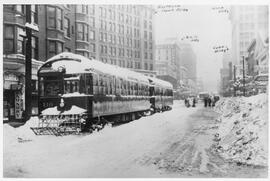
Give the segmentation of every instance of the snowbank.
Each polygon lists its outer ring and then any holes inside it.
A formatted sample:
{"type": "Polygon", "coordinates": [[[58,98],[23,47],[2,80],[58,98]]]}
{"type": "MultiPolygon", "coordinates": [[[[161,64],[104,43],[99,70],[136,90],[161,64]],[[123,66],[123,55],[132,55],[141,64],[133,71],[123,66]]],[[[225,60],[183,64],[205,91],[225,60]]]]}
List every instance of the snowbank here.
{"type": "Polygon", "coordinates": [[[15,128],[11,126],[8,124],[4,124],[3,127],[4,138],[5,146],[15,146],[13,145],[19,143],[22,141],[31,141],[36,137],[32,130],[31,131],[30,127],[37,127],[38,125],[38,117],[33,117],[22,126],[15,128]]]}
{"type": "Polygon", "coordinates": [[[216,106],[215,110],[222,115],[216,120],[219,122],[219,126],[217,134],[215,136],[215,140],[217,143],[216,147],[223,157],[229,160],[234,161],[238,163],[254,165],[267,166],[268,140],[268,99],[267,94],[261,94],[254,96],[250,97],[224,98],[219,101],[216,106]]]}
{"type": "Polygon", "coordinates": [[[140,162],[158,156],[174,142],[174,137],[180,138],[184,135],[187,125],[187,117],[192,113],[196,112],[196,108],[192,109],[186,109],[182,102],[175,102],[172,110],[162,113],[157,113],[120,126],[111,128],[107,127],[100,131],[89,135],[72,135],[60,137],[50,136],[37,136],[31,137],[33,134],[29,127],[36,122],[32,119],[23,126],[19,128],[13,128],[5,124],[4,129],[5,133],[3,154],[4,174],[5,177],[15,177],[64,178],[69,178],[74,177],[78,178],[91,177],[97,178],[98,177],[104,178],[111,177],[160,177],[159,171],[153,166],[142,165],[140,162]],[[27,139],[31,139],[32,141],[21,143],[17,141],[18,136],[27,139]],[[169,141],[167,137],[168,133],[171,135],[169,141]]]}

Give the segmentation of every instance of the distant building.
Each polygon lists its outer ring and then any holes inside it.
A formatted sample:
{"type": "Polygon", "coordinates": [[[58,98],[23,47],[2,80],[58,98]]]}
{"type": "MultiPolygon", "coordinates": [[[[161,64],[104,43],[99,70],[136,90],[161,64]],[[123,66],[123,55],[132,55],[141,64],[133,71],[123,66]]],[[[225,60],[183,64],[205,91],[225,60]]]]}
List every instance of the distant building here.
{"type": "Polygon", "coordinates": [[[182,66],[186,68],[187,72],[187,78],[192,80],[196,85],[197,77],[197,63],[196,56],[192,48],[190,43],[180,42],[179,47],[180,45],[180,66],[182,66]]]}
{"type": "MultiPolygon", "coordinates": [[[[154,34],[154,10],[152,6],[144,5],[76,5],[54,4],[52,5],[31,5],[32,23],[38,26],[39,31],[33,33],[32,42],[33,74],[32,79],[33,91],[33,114],[37,114],[37,75],[36,77],[38,67],[45,61],[51,57],[64,51],[76,53],[88,57],[92,57],[103,62],[131,69],[149,76],[155,76],[154,63],[154,45],[155,39],[154,34]]],[[[25,27],[26,19],[25,15],[26,5],[3,5],[3,42],[4,92],[4,118],[9,120],[16,119],[22,119],[22,114],[24,109],[24,88],[25,82],[24,78],[25,70],[25,27]]]]}
{"type": "Polygon", "coordinates": [[[222,63],[222,68],[220,70],[220,94],[222,94],[224,96],[228,96],[229,94],[229,81],[232,80],[233,76],[231,61],[231,55],[230,51],[223,54],[222,63]]]}
{"type": "Polygon", "coordinates": [[[156,64],[157,77],[170,82],[173,84],[174,89],[176,89],[179,83],[180,77],[179,62],[180,64],[180,49],[179,44],[176,38],[169,38],[164,41],[163,42],[156,45],[156,60],[155,64],[156,64]]]}
{"type": "Polygon", "coordinates": [[[269,60],[269,38],[267,34],[264,34],[258,33],[256,39],[253,40],[249,46],[247,50],[248,54],[247,61],[248,68],[247,66],[247,74],[250,76],[254,76],[260,74],[268,74],[269,60]]]}
{"type": "Polygon", "coordinates": [[[247,50],[250,44],[255,37],[258,32],[264,32],[268,35],[268,25],[269,27],[268,21],[269,23],[268,17],[269,13],[268,12],[268,6],[266,5],[262,5],[258,6],[250,5],[244,6],[241,5],[237,6],[231,6],[230,14],[229,16],[232,23],[232,61],[234,65],[241,64],[242,58],[243,56],[247,56],[247,50]]]}

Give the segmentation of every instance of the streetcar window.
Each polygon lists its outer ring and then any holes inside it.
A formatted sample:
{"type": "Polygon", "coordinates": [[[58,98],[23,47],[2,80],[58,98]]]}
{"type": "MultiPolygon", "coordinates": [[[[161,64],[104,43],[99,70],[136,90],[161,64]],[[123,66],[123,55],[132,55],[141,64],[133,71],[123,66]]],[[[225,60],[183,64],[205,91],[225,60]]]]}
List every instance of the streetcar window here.
{"type": "Polygon", "coordinates": [[[93,94],[92,87],[92,82],[93,84],[92,77],[88,74],[86,74],[85,77],[86,91],[87,94],[93,94]]]}
{"type": "Polygon", "coordinates": [[[77,92],[78,90],[78,82],[77,81],[73,83],[75,84],[74,92],[77,92]]]}
{"type": "Polygon", "coordinates": [[[135,95],[138,95],[138,85],[139,84],[135,83],[135,88],[134,86],[135,91],[135,95]]]}
{"type": "Polygon", "coordinates": [[[93,75],[94,89],[94,93],[97,94],[99,93],[98,80],[98,75],[96,74],[93,75]]]}
{"type": "Polygon", "coordinates": [[[133,82],[130,82],[130,95],[133,95],[133,82]]]}
{"type": "Polygon", "coordinates": [[[65,81],[65,85],[64,83],[65,89],[64,90],[66,91],[63,93],[66,93],[70,92],[70,81],[65,81]]]}
{"type": "Polygon", "coordinates": [[[60,92],[61,94],[60,89],[60,82],[58,81],[44,81],[44,91],[43,95],[46,96],[55,96],[59,94],[60,92]]]}
{"type": "Polygon", "coordinates": [[[80,80],[79,86],[80,84],[79,88],[79,92],[82,93],[86,93],[86,75],[81,75],[80,80]]]}
{"type": "Polygon", "coordinates": [[[40,95],[43,96],[56,96],[62,92],[61,89],[61,82],[58,78],[57,76],[48,76],[44,77],[41,77],[39,86],[40,88],[40,95]]]}

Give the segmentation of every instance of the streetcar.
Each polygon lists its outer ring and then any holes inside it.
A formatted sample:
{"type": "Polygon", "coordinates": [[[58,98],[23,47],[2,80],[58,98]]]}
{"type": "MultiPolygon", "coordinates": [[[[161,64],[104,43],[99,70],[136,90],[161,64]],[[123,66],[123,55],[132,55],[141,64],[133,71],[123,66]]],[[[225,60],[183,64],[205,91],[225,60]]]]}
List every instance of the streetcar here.
{"type": "Polygon", "coordinates": [[[94,59],[89,59],[83,56],[67,52],[64,52],[53,57],[46,61],[38,70],[38,88],[39,126],[35,128],[30,128],[37,134],[57,134],[60,132],[75,132],[92,131],[96,126],[103,127],[106,123],[129,122],[142,116],[152,108],[159,111],[168,110],[172,103],[173,96],[172,93],[172,85],[165,81],[159,79],[148,77],[136,72],[114,65],[106,64],[94,59]]]}

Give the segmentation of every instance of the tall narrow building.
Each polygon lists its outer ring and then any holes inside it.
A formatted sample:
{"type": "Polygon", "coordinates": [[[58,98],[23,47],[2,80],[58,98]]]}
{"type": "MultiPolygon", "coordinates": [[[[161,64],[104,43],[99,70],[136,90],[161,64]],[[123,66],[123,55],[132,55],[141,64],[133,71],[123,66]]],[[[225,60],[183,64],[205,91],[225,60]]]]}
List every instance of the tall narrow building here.
{"type": "Polygon", "coordinates": [[[258,32],[262,32],[268,34],[268,17],[269,15],[268,10],[268,6],[264,5],[257,6],[251,5],[243,6],[237,5],[239,6],[231,6],[230,15],[229,15],[232,25],[232,62],[234,65],[241,64],[241,62],[243,58],[243,56],[247,57],[247,50],[250,44],[254,38],[256,38],[258,32]]]}
{"type": "Polygon", "coordinates": [[[179,83],[180,73],[179,65],[180,61],[180,50],[179,43],[176,38],[167,38],[167,39],[160,43],[156,45],[156,56],[155,61],[156,59],[156,65],[157,77],[170,82],[173,86],[175,90],[176,89],[179,83]]]}

